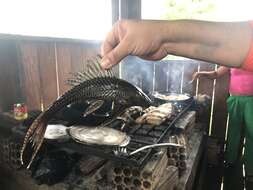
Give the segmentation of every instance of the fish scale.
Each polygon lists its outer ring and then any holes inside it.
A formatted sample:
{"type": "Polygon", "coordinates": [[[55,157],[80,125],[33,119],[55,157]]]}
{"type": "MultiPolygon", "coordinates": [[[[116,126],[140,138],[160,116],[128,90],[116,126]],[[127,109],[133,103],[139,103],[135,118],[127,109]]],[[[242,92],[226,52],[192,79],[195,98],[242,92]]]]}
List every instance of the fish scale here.
{"type": "MultiPolygon", "coordinates": [[[[64,94],[59,98],[46,110],[39,115],[32,124],[29,128],[25,136],[24,142],[21,151],[21,161],[24,165],[23,155],[28,145],[32,148],[32,153],[31,157],[28,162],[27,168],[29,168],[34,159],[38,152],[43,142],[44,136],[48,122],[54,117],[56,113],[70,104],[73,104],[91,99],[96,99],[106,101],[113,101],[116,107],[122,109],[127,108],[132,106],[136,106],[149,107],[152,101],[139,89],[133,85],[121,79],[114,77],[110,71],[106,71],[101,68],[99,58],[92,62],[89,61],[89,65],[87,66],[87,70],[78,74],[78,78],[76,81],[82,81],[81,83],[75,86],[64,94]]],[[[117,113],[112,114],[117,116],[117,113]]],[[[115,109],[117,111],[120,109],[115,109]]],[[[75,81],[75,79],[71,80],[75,81]]]]}

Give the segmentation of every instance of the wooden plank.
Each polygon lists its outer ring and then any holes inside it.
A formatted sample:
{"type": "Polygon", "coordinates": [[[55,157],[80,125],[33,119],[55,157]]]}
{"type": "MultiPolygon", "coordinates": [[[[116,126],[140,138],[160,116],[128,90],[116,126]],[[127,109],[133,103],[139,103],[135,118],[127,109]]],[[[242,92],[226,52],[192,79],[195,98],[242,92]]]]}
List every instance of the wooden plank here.
{"type": "Polygon", "coordinates": [[[60,94],[62,94],[71,88],[66,84],[66,80],[71,77],[70,73],[74,73],[75,72],[84,70],[86,60],[95,57],[99,52],[99,44],[95,44],[91,45],[83,44],[71,43],[73,44],[67,43],[57,43],[56,45],[57,59],[58,75],[59,87],[60,94]]]}
{"type": "Polygon", "coordinates": [[[66,85],[66,83],[65,81],[70,77],[71,69],[72,71],[71,62],[71,53],[70,49],[69,44],[65,43],[56,43],[57,64],[58,70],[57,69],[58,73],[59,89],[59,94],[61,95],[65,92],[70,89],[70,86],[66,85]]]}
{"type": "Polygon", "coordinates": [[[1,40],[0,43],[0,96],[0,111],[8,111],[12,109],[13,109],[13,104],[19,102],[23,102],[23,96],[21,92],[20,85],[20,83],[18,71],[18,65],[17,52],[16,45],[15,41],[9,40],[1,40]]]}
{"type": "Polygon", "coordinates": [[[14,40],[18,41],[22,40],[34,42],[42,42],[65,43],[77,43],[88,44],[89,46],[93,46],[95,44],[101,43],[101,41],[95,40],[88,40],[80,39],[62,38],[51,37],[33,36],[22,35],[6,34],[0,34],[0,40],[14,40]]]}
{"type": "Polygon", "coordinates": [[[54,43],[50,42],[38,42],[37,44],[36,42],[39,63],[39,68],[41,84],[41,90],[42,100],[44,108],[47,108],[51,103],[57,99],[57,84],[56,67],[55,54],[54,43]]]}
{"type": "MultiPolygon", "coordinates": [[[[214,101],[215,101],[213,96],[214,84],[214,80],[209,79],[201,77],[198,81],[199,82],[198,87],[197,93],[200,94],[206,94],[211,97],[211,100],[214,101]]],[[[208,133],[209,135],[209,130],[212,130],[213,124],[212,122],[213,118],[211,117],[213,110],[211,106],[210,106],[208,110],[205,110],[205,113],[202,115],[205,117],[198,118],[204,123],[205,123],[206,130],[208,133]]],[[[210,63],[200,61],[200,66],[199,71],[211,71],[215,70],[215,65],[210,63]]]]}
{"type": "Polygon", "coordinates": [[[41,84],[39,68],[39,64],[37,50],[37,45],[35,42],[27,41],[19,41],[18,45],[19,49],[20,63],[21,71],[21,79],[22,83],[21,88],[23,88],[26,101],[29,110],[40,109],[41,107],[41,98],[42,100],[41,93],[41,84]]]}
{"type": "MultiPolygon", "coordinates": [[[[198,94],[206,94],[210,96],[211,97],[212,97],[214,85],[213,87],[213,80],[212,80],[205,78],[200,78],[199,81],[198,94]]],[[[210,63],[204,62],[199,62],[200,64],[200,71],[211,71],[215,70],[215,65],[210,63]]]]}
{"type": "Polygon", "coordinates": [[[83,52],[83,48],[81,44],[72,44],[68,47],[70,48],[71,64],[71,72],[77,72],[83,70],[84,64],[83,52]]]}
{"type": "Polygon", "coordinates": [[[91,59],[95,57],[99,54],[100,54],[100,46],[99,44],[95,44],[92,46],[88,46],[85,44],[83,44],[82,49],[82,66],[84,69],[86,65],[86,61],[89,59],[91,59]]]}
{"type": "Polygon", "coordinates": [[[225,139],[225,135],[227,118],[227,113],[226,100],[229,94],[229,74],[227,74],[227,75],[219,79],[217,79],[215,89],[214,105],[213,118],[213,124],[212,131],[211,135],[212,135],[223,140],[225,139]]]}

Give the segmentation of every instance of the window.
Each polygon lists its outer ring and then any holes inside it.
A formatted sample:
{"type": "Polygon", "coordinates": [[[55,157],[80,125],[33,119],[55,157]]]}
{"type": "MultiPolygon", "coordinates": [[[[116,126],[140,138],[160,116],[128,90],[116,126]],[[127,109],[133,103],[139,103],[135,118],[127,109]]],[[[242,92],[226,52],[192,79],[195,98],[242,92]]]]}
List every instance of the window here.
{"type": "MultiPolygon", "coordinates": [[[[253,0],[236,1],[226,0],[158,0],[154,1],[146,0],[142,0],[142,18],[145,19],[155,19],[153,20],[160,19],[164,20],[181,19],[195,19],[215,21],[234,21],[253,20],[253,13],[252,9],[253,5],[253,0]]],[[[164,59],[185,59],[185,58],[169,55],[164,59]]]]}
{"type": "Polygon", "coordinates": [[[85,39],[89,39],[96,40],[103,39],[106,33],[111,27],[111,0],[6,0],[1,2],[0,19],[0,33],[15,34],[37,36],[57,37],[85,39]]]}
{"type": "Polygon", "coordinates": [[[252,9],[253,5],[253,0],[236,1],[226,0],[158,0],[154,1],[146,0],[142,0],[142,18],[145,19],[192,19],[190,18],[197,19],[217,21],[232,21],[253,20],[253,13],[252,9]]]}

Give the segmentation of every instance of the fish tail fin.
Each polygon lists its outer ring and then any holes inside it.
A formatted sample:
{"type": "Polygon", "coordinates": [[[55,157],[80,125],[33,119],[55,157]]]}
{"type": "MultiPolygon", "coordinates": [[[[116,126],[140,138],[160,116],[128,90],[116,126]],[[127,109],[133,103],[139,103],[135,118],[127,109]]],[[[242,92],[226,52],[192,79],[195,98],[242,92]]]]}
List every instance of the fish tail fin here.
{"type": "Polygon", "coordinates": [[[32,124],[28,130],[25,136],[23,144],[21,150],[20,156],[21,164],[24,165],[24,160],[25,156],[29,156],[31,153],[31,157],[28,163],[27,168],[27,169],[30,168],[31,165],[41,146],[43,142],[44,136],[46,129],[47,125],[47,121],[44,119],[42,113],[32,124]]]}

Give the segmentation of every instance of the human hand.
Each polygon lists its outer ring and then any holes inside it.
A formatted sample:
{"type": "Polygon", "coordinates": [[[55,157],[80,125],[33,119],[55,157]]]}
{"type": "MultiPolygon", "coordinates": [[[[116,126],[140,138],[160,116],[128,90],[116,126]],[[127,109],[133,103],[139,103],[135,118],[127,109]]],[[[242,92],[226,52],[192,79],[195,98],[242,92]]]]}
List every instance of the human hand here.
{"type": "Polygon", "coordinates": [[[194,81],[198,78],[203,77],[211,79],[216,79],[217,78],[217,74],[216,71],[203,71],[199,72],[195,72],[192,77],[192,81],[194,81]]]}
{"type": "Polygon", "coordinates": [[[165,22],[161,21],[143,21],[125,20],[121,20],[116,23],[113,27],[111,31],[107,34],[106,38],[101,47],[102,63],[101,63],[103,68],[108,69],[114,65],[119,63],[122,59],[128,55],[133,55],[138,56],[144,59],[151,60],[159,60],[163,58],[167,55],[166,47],[166,43],[164,39],[164,30],[163,30],[165,22]]]}

